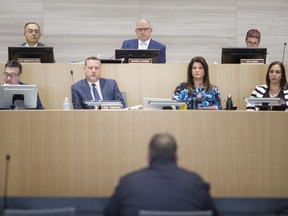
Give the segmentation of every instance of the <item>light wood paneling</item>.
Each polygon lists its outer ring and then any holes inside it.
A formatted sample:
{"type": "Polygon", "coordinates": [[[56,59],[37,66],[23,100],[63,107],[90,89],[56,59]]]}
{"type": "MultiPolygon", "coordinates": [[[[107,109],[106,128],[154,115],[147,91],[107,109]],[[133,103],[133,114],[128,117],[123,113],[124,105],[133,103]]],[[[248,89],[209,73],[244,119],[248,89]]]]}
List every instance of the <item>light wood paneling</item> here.
{"type": "MultiPolygon", "coordinates": [[[[178,84],[187,80],[187,64],[168,64],[164,65],[136,64],[123,64],[119,65],[113,64],[102,64],[102,77],[115,79],[117,82],[121,91],[126,91],[129,106],[135,106],[143,103],[143,97],[165,97],[170,98],[178,84]]],[[[71,100],[71,87],[73,80],[70,72],[72,69],[75,82],[84,78],[83,68],[83,64],[23,64],[23,70],[22,81],[32,84],[37,84],[39,87],[39,92],[44,106],[48,109],[61,109],[63,104],[64,97],[68,96],[71,100]]],[[[221,95],[223,108],[225,107],[227,95],[231,94],[235,105],[243,111],[246,107],[246,102],[242,99],[249,96],[256,85],[265,83],[265,77],[267,69],[267,65],[228,65],[211,64],[209,67],[211,82],[219,88],[221,95]]],[[[0,63],[0,70],[5,66],[0,63]]]]}
{"type": "Polygon", "coordinates": [[[174,1],[150,0],[145,1],[135,0],[111,0],[107,1],[101,0],[94,1],[90,0],[66,0],[62,1],[54,0],[29,0],[25,1],[13,0],[0,2],[1,11],[0,28],[1,39],[0,44],[0,62],[7,62],[7,46],[18,45],[24,42],[23,27],[26,22],[33,21],[38,22],[42,28],[42,35],[41,42],[54,47],[56,63],[68,63],[73,60],[80,60],[92,54],[99,54],[106,58],[113,56],[115,48],[119,48],[123,40],[136,37],[134,30],[136,20],[140,17],[147,17],[151,22],[153,29],[152,38],[161,42],[167,46],[167,63],[186,63],[194,56],[201,55],[205,57],[209,63],[221,62],[221,47],[245,47],[245,34],[249,28],[258,28],[262,33],[261,47],[268,47],[269,61],[281,60],[283,52],[283,43],[287,41],[288,21],[288,0],[278,0],[273,2],[257,0],[222,0],[218,1],[210,0],[199,1],[183,0],[174,1]]]}
{"type": "MultiPolygon", "coordinates": [[[[287,186],[288,176],[287,164],[288,116],[285,112],[206,111],[64,111],[53,110],[49,111],[0,111],[1,130],[0,143],[0,170],[4,170],[5,164],[4,160],[6,153],[11,155],[8,194],[10,196],[110,196],[120,177],[132,171],[146,166],[147,145],[152,135],[157,132],[170,132],[175,136],[179,146],[179,165],[187,169],[196,171],[207,181],[211,184],[212,195],[218,197],[288,197],[288,190],[287,186]]],[[[0,177],[0,185],[4,185],[3,171],[0,177]]]]}

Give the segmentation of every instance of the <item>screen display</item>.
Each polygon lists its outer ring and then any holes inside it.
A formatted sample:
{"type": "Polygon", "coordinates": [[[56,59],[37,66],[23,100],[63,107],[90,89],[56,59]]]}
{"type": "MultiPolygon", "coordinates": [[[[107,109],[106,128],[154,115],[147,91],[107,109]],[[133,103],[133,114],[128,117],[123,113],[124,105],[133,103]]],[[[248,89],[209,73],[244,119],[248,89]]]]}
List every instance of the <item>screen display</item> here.
{"type": "Polygon", "coordinates": [[[8,57],[9,61],[12,60],[16,60],[22,63],[32,63],[36,62],[43,63],[54,63],[54,56],[53,47],[8,47],[8,57]]]}
{"type": "Polygon", "coordinates": [[[136,63],[159,63],[160,61],[160,50],[156,49],[148,49],[144,50],[134,49],[116,49],[115,52],[115,58],[118,59],[123,59],[123,63],[132,63],[134,59],[135,64],[136,63]],[[146,58],[146,62],[145,60],[146,58]]]}
{"type": "Polygon", "coordinates": [[[266,60],[267,48],[222,48],[222,54],[221,63],[224,64],[240,64],[242,59],[242,61],[245,61],[245,59],[247,63],[253,63],[253,59],[255,64],[261,62],[265,64],[266,62],[266,60]],[[252,61],[247,61],[250,60],[252,61]]]}

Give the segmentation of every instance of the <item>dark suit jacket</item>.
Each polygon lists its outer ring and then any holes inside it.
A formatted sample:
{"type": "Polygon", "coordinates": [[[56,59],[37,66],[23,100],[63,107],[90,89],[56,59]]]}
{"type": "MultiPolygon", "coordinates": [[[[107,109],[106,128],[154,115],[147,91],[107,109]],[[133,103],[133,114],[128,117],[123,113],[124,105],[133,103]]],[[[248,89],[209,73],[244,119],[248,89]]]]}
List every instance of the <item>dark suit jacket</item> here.
{"type": "MultiPolygon", "coordinates": [[[[148,49],[159,49],[160,51],[160,63],[166,63],[166,46],[156,41],[151,39],[149,44],[148,49]]],[[[121,49],[138,49],[138,39],[130,39],[132,40],[127,40],[123,41],[121,49]]]]}
{"type": "MultiPolygon", "coordinates": [[[[96,107],[84,105],[84,101],[89,101],[93,100],[92,96],[90,92],[90,88],[87,80],[83,79],[72,85],[71,89],[72,95],[72,100],[73,108],[76,109],[93,109],[96,107]]],[[[126,105],[117,84],[115,80],[111,79],[108,79],[100,78],[100,84],[103,100],[116,100],[121,101],[125,109],[126,105]]]]}
{"type": "MultiPolygon", "coordinates": [[[[41,102],[39,95],[38,93],[37,96],[37,104],[36,109],[45,109],[41,102]]],[[[19,82],[20,85],[27,85],[27,83],[19,82]]]]}
{"type": "Polygon", "coordinates": [[[174,211],[213,210],[214,215],[218,215],[217,211],[209,194],[209,185],[202,180],[197,174],[185,170],[178,167],[175,162],[171,161],[158,160],[153,162],[149,167],[132,173],[122,178],[104,213],[105,216],[137,216],[139,210],[151,210],[174,211]]]}

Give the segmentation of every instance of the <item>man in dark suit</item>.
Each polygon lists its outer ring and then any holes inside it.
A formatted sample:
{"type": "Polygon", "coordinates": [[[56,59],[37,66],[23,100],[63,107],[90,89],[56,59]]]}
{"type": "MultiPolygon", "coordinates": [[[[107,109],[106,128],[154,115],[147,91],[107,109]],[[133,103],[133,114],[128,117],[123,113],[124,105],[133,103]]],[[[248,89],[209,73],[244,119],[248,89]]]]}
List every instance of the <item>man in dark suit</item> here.
{"type": "Polygon", "coordinates": [[[176,151],[177,147],[176,142],[172,135],[166,133],[162,134],[157,134],[152,137],[149,147],[149,166],[143,169],[124,176],[121,180],[104,213],[105,216],[137,216],[139,210],[179,211],[208,210],[212,210],[214,215],[218,215],[217,211],[209,194],[209,185],[202,180],[200,176],[193,172],[187,171],[177,166],[176,161],[176,151]]]}
{"type": "Polygon", "coordinates": [[[95,109],[95,107],[86,105],[83,101],[100,100],[116,100],[121,102],[125,109],[126,105],[121,93],[115,80],[109,79],[100,78],[101,74],[101,61],[97,57],[89,57],[85,60],[84,67],[84,72],[86,79],[81,80],[76,83],[72,85],[71,89],[72,93],[72,101],[74,109],[95,109]]]}
{"type": "MultiPolygon", "coordinates": [[[[3,74],[4,80],[3,80],[5,85],[25,85],[26,83],[21,82],[20,79],[22,75],[22,64],[15,60],[10,60],[12,61],[7,62],[5,66],[5,69],[3,74]]],[[[40,99],[39,94],[37,96],[37,104],[36,109],[44,109],[40,99]]]]}
{"type": "Polygon", "coordinates": [[[122,45],[121,49],[159,49],[160,51],[160,63],[166,63],[166,46],[154,40],[150,37],[152,33],[153,29],[150,24],[149,20],[142,18],[137,21],[135,31],[138,38],[138,39],[125,40],[122,45]]]}
{"type": "Polygon", "coordinates": [[[40,25],[34,22],[28,22],[30,23],[26,23],[24,27],[24,35],[26,40],[27,41],[20,46],[33,47],[40,46],[44,46],[44,44],[40,43],[39,40],[41,36],[41,34],[40,25]]]}

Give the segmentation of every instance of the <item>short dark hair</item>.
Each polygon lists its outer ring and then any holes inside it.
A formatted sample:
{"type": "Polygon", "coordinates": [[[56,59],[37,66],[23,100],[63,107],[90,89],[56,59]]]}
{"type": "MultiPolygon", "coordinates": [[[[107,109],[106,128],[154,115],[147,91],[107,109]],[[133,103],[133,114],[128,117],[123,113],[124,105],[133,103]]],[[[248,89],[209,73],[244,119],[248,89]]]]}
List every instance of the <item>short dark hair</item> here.
{"type": "Polygon", "coordinates": [[[269,65],[269,66],[267,70],[266,77],[266,83],[269,89],[270,89],[270,85],[269,72],[272,66],[277,65],[279,65],[281,69],[281,73],[282,77],[280,81],[280,85],[281,89],[287,89],[288,87],[287,81],[286,78],[286,73],[285,68],[283,63],[279,61],[275,61],[273,62],[269,65]]]}
{"type": "Polygon", "coordinates": [[[84,63],[85,67],[87,65],[87,61],[90,60],[95,60],[100,61],[101,64],[101,60],[98,58],[94,56],[91,56],[87,58],[86,59],[84,63]]]}
{"type": "Polygon", "coordinates": [[[22,67],[21,63],[16,60],[11,60],[7,62],[5,66],[5,68],[10,67],[15,68],[19,68],[19,74],[23,73],[22,72],[22,67]]]}
{"type": "Polygon", "coordinates": [[[197,56],[193,58],[192,58],[188,65],[187,72],[187,81],[189,88],[190,86],[189,90],[194,89],[194,82],[193,78],[192,73],[193,64],[196,62],[201,64],[203,66],[205,75],[204,73],[203,83],[206,88],[207,86],[207,89],[211,89],[212,86],[210,82],[209,71],[209,67],[205,59],[201,56],[197,56]]]}
{"type": "Polygon", "coordinates": [[[162,159],[171,160],[175,161],[176,159],[177,145],[176,141],[172,135],[168,133],[157,133],[159,134],[155,134],[152,138],[149,145],[149,156],[151,161],[155,159],[162,159]]]}
{"type": "Polygon", "coordinates": [[[38,26],[40,32],[41,32],[40,25],[37,23],[33,22],[29,22],[25,24],[24,27],[24,31],[25,31],[27,26],[30,24],[34,24],[38,26]]]}

